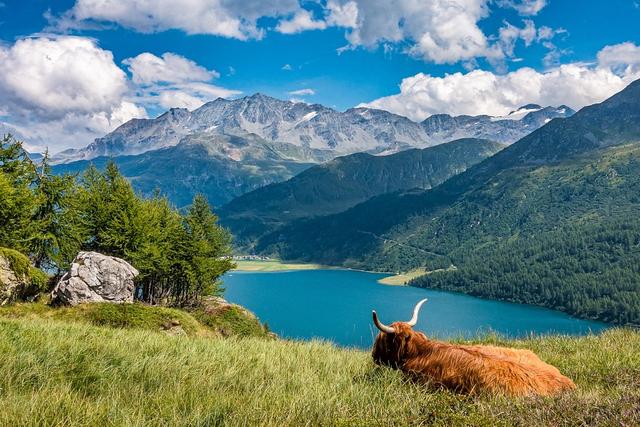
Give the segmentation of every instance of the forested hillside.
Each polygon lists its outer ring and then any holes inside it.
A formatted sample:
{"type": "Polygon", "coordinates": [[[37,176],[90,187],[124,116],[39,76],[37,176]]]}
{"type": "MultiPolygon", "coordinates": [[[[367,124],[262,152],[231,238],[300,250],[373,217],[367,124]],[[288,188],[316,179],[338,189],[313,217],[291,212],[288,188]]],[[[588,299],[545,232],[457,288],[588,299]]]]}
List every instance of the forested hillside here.
{"type": "Polygon", "coordinates": [[[259,249],[286,258],[344,265],[361,268],[397,271],[423,266],[430,268],[455,265],[458,270],[428,276],[415,282],[419,285],[461,290],[484,296],[544,305],[565,310],[573,314],[624,323],[640,324],[640,277],[637,273],[639,242],[637,213],[640,209],[640,80],[601,104],[585,108],[569,119],[555,120],[506,149],[430,191],[416,191],[382,195],[340,214],[294,223],[267,236],[257,245],[259,249]]]}
{"type": "Polygon", "coordinates": [[[429,189],[502,149],[503,145],[491,141],[476,139],[463,139],[424,149],[413,149],[386,156],[378,156],[362,153],[341,157],[306,170],[285,182],[275,183],[243,195],[233,200],[219,211],[222,224],[230,228],[236,239],[236,244],[250,241],[286,222],[299,218],[325,215],[340,212],[379,194],[415,188],[429,189]]]}

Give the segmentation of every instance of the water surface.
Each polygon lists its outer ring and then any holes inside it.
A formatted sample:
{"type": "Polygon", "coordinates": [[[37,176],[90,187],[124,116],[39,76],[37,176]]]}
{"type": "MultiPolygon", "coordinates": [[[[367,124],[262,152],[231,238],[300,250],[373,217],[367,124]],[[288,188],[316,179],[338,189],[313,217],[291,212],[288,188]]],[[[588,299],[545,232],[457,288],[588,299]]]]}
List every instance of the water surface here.
{"type": "Polygon", "coordinates": [[[415,303],[424,297],[430,299],[423,307],[416,328],[433,337],[443,338],[463,336],[470,337],[492,331],[511,337],[521,337],[532,333],[539,334],[559,333],[577,335],[601,331],[608,326],[603,323],[577,319],[560,312],[537,307],[482,299],[461,294],[410,287],[387,286],[376,283],[379,279],[388,275],[345,270],[309,270],[304,271],[270,272],[231,272],[224,276],[225,299],[249,308],[278,335],[286,338],[303,339],[321,338],[345,346],[369,348],[377,331],[371,322],[371,310],[376,309],[382,321],[388,323],[398,320],[405,321],[409,319],[415,303]]]}

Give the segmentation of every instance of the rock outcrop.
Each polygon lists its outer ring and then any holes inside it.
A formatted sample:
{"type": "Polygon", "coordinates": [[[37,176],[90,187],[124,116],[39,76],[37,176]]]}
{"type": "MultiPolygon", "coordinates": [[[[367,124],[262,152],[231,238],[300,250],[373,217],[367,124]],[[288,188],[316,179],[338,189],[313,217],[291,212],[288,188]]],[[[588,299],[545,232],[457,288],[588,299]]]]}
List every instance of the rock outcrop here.
{"type": "Polygon", "coordinates": [[[80,252],[74,260],[69,271],[60,280],[52,292],[52,302],[59,304],[77,305],[82,303],[103,302],[122,303],[133,302],[134,290],[134,279],[139,273],[135,268],[125,261],[119,258],[108,256],[95,252],[80,252]]]}
{"type": "Polygon", "coordinates": [[[15,299],[16,293],[22,288],[28,285],[28,281],[26,277],[19,277],[11,266],[10,260],[6,257],[0,254],[0,306],[8,303],[15,299]]]}
{"type": "Polygon", "coordinates": [[[32,266],[29,259],[21,253],[11,249],[0,247],[0,305],[4,305],[19,300],[35,300],[39,295],[47,286],[48,278],[46,274],[32,266]]]}

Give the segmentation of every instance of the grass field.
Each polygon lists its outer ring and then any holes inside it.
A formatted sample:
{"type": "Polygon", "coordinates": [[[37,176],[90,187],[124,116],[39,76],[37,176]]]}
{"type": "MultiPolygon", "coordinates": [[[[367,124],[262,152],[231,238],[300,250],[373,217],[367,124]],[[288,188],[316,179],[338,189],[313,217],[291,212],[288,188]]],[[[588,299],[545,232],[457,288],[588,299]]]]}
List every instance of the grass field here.
{"type": "MultiPolygon", "coordinates": [[[[393,276],[386,277],[379,280],[377,282],[385,285],[400,286],[407,285],[409,281],[421,276],[425,275],[430,274],[437,271],[446,271],[443,269],[433,270],[431,271],[424,268],[417,268],[404,273],[397,274],[393,276]]],[[[456,268],[454,265],[445,270],[448,271],[455,270],[456,268]]]]}
{"type": "Polygon", "coordinates": [[[508,341],[489,336],[481,341],[534,349],[544,360],[556,365],[578,384],[577,392],[553,398],[510,399],[490,396],[470,398],[443,391],[432,391],[405,381],[398,372],[374,366],[367,352],[339,348],[327,343],[271,340],[260,338],[211,338],[203,336],[173,336],[149,330],[116,328],[30,316],[10,318],[0,317],[0,425],[59,425],[70,426],[123,425],[204,426],[227,425],[353,425],[360,426],[383,425],[545,425],[554,426],[597,425],[640,425],[640,333],[621,329],[583,338],[553,337],[508,341]]]}
{"type": "Polygon", "coordinates": [[[267,272],[283,271],[306,270],[311,270],[329,268],[324,266],[316,264],[308,264],[286,263],[276,260],[269,260],[267,261],[234,261],[237,264],[236,271],[244,271],[267,272]]]}
{"type": "Polygon", "coordinates": [[[383,278],[377,281],[378,283],[386,285],[397,286],[402,286],[407,284],[411,280],[415,278],[423,275],[427,273],[427,270],[423,268],[419,268],[403,273],[383,278]]]}
{"type": "Polygon", "coordinates": [[[84,304],[73,307],[50,307],[45,298],[36,303],[21,303],[0,307],[0,319],[51,320],[137,330],[145,330],[154,332],[161,331],[168,334],[179,334],[189,336],[214,337],[225,336],[248,336],[269,337],[268,332],[255,316],[248,313],[240,306],[232,305],[219,306],[212,303],[187,311],[173,308],[146,305],[141,303],[129,304],[116,304],[106,303],[84,304]]]}

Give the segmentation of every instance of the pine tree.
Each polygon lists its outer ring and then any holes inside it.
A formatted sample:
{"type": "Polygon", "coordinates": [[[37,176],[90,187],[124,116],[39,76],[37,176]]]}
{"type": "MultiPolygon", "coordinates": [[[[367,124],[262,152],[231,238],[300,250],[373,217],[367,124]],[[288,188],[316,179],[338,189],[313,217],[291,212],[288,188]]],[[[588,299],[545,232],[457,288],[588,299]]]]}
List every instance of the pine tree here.
{"type": "Polygon", "coordinates": [[[194,197],[193,202],[186,216],[185,220],[188,239],[189,259],[189,269],[192,281],[191,286],[187,293],[192,295],[215,294],[221,292],[219,279],[225,272],[234,267],[231,257],[231,236],[229,232],[217,224],[217,217],[211,210],[204,196],[199,194],[194,197]]]}
{"type": "Polygon", "coordinates": [[[37,230],[29,243],[29,250],[35,266],[39,268],[45,267],[50,268],[64,269],[78,252],[84,239],[85,234],[79,220],[80,209],[74,201],[77,191],[75,177],[71,175],[58,176],[52,174],[47,151],[44,156],[38,169],[35,187],[36,207],[32,220],[36,224],[37,230]]]}
{"type": "Polygon", "coordinates": [[[0,142],[0,246],[8,247],[23,251],[29,246],[29,242],[36,230],[35,224],[31,221],[36,204],[35,198],[30,188],[36,179],[35,169],[22,146],[21,142],[17,141],[10,135],[6,135],[0,142]]]}

